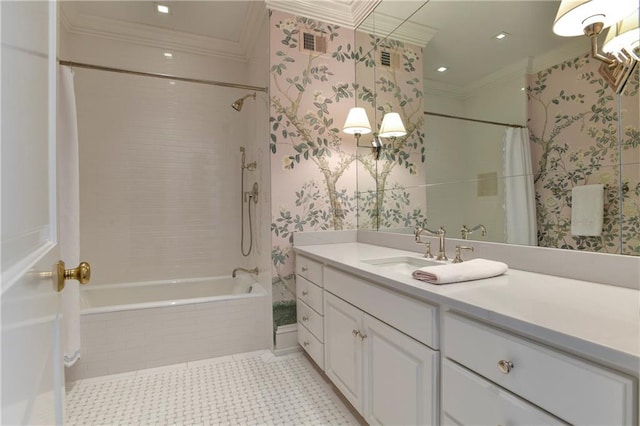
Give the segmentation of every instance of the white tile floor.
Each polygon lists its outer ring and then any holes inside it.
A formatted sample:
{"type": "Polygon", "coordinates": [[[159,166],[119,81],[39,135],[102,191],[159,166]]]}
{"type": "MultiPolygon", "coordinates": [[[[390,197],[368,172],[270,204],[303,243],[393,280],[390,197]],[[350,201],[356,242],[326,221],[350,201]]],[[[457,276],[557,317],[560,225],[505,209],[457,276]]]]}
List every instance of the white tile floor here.
{"type": "Polygon", "coordinates": [[[299,425],[358,425],[356,419],[301,352],[275,358],[269,351],[256,352],[212,359],[147,370],[82,380],[69,384],[67,388],[66,425],[137,425],[142,424],[165,425],[251,425],[258,424],[299,425]]]}

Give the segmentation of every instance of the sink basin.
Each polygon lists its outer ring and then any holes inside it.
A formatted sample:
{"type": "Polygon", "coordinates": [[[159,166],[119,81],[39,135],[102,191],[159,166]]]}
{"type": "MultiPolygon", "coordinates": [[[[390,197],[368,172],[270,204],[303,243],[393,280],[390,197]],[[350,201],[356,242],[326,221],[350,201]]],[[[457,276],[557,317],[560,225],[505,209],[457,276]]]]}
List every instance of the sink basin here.
{"type": "Polygon", "coordinates": [[[420,257],[402,256],[372,259],[362,260],[362,262],[378,267],[382,268],[386,271],[398,273],[404,275],[410,275],[417,269],[427,266],[431,266],[442,265],[443,263],[420,257]]]}

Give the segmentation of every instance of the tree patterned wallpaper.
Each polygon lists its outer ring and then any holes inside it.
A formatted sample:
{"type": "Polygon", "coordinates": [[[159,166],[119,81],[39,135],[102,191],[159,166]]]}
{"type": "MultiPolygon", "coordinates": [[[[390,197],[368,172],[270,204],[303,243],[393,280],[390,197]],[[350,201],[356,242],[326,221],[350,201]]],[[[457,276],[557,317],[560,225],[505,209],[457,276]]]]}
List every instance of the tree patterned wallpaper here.
{"type": "Polygon", "coordinates": [[[620,116],[617,96],[598,73],[599,61],[585,55],[560,63],[528,77],[528,107],[535,179],[539,246],[633,255],[640,255],[640,146],[638,82],[638,71],[631,77],[620,99],[620,116]],[[603,233],[600,237],[571,236],[571,190],[575,185],[606,184],[603,233]],[[619,119],[622,124],[622,133],[618,127],[619,119]]]}
{"type": "MultiPolygon", "coordinates": [[[[382,218],[387,226],[412,226],[422,221],[422,210],[409,205],[409,196],[404,188],[424,181],[424,172],[418,165],[424,161],[421,48],[386,40],[383,47],[393,55],[392,67],[383,71],[376,67],[376,53],[370,49],[378,42],[373,36],[310,19],[272,10],[270,19],[270,131],[272,206],[272,271],[274,318],[277,326],[295,321],[295,281],[292,239],[294,231],[342,230],[360,227],[370,228],[382,218]],[[342,133],[342,127],[350,108],[356,105],[367,107],[372,126],[378,129],[384,112],[392,111],[401,113],[408,134],[395,140],[387,139],[379,160],[374,160],[368,149],[357,149],[355,137],[342,133]],[[308,38],[323,37],[327,54],[301,49],[301,33],[306,33],[308,38]],[[358,193],[357,182],[363,174],[371,179],[374,190],[358,193]],[[366,81],[356,82],[356,67],[361,80],[361,70],[366,81]]],[[[371,140],[362,136],[360,145],[370,144],[371,140]]]]}

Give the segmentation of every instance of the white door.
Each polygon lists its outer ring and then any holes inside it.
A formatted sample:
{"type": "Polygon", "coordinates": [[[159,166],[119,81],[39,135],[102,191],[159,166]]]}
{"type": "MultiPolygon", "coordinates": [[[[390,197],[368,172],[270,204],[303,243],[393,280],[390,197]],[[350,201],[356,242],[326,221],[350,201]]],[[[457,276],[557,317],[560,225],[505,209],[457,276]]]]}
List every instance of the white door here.
{"type": "Polygon", "coordinates": [[[1,265],[2,273],[1,296],[1,362],[2,384],[1,396],[2,424],[62,424],[63,368],[59,338],[59,310],[60,294],[54,289],[53,280],[39,274],[50,270],[58,260],[55,174],[56,2],[0,1],[1,34],[0,57],[1,75],[1,265]]]}

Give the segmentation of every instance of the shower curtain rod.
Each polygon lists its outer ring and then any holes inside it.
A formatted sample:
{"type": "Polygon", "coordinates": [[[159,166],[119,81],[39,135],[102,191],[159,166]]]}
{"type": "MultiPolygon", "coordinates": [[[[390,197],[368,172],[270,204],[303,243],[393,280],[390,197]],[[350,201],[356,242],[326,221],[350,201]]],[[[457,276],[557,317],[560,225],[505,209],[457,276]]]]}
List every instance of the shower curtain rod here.
{"type": "Polygon", "coordinates": [[[526,128],[526,126],[498,122],[482,120],[469,118],[450,115],[432,112],[424,111],[424,115],[429,115],[442,117],[446,118],[457,119],[481,123],[497,125],[510,127],[517,128],[526,128]]]}
{"type": "Polygon", "coordinates": [[[267,93],[267,88],[255,86],[240,84],[190,78],[174,76],[167,74],[152,73],[129,70],[82,63],[63,60],[58,60],[59,64],[79,68],[83,68],[103,71],[127,74],[140,76],[160,78],[170,80],[187,82],[234,88],[264,92],[267,93]]]}

